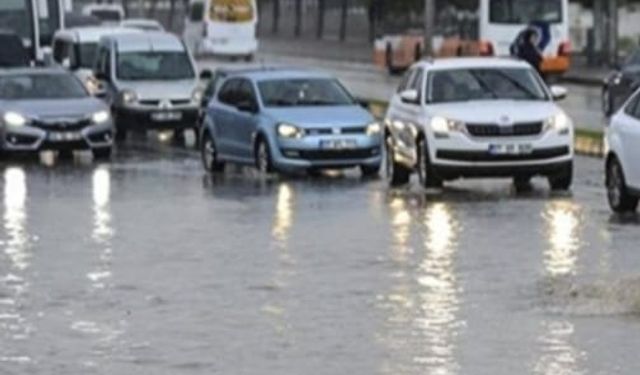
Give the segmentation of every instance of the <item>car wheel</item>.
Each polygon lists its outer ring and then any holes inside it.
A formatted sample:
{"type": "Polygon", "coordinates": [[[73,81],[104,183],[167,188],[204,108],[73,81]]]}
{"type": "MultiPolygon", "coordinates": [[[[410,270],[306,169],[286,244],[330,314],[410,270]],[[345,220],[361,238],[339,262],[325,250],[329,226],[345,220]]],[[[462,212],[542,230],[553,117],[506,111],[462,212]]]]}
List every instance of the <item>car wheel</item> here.
{"type": "Polygon", "coordinates": [[[617,159],[614,158],[607,163],[606,180],[608,201],[610,206],[613,211],[618,213],[633,212],[637,210],[639,199],[629,195],[624,174],[622,167],[617,159]]]}
{"type": "Polygon", "coordinates": [[[370,166],[372,165],[361,165],[360,168],[363,177],[375,177],[379,175],[380,169],[380,165],[370,166]]]}
{"type": "Polygon", "coordinates": [[[531,178],[531,176],[516,176],[513,180],[513,184],[515,188],[516,192],[520,193],[532,191],[531,178]]]}
{"type": "Polygon", "coordinates": [[[220,172],[224,171],[225,164],[218,160],[217,150],[214,141],[210,135],[207,132],[204,136],[200,146],[201,150],[201,158],[203,166],[206,171],[211,173],[220,172]]]}
{"type": "Polygon", "coordinates": [[[97,160],[106,160],[111,158],[112,154],[112,148],[110,147],[105,147],[101,148],[97,148],[92,150],[93,158],[97,160]]]}
{"type": "Polygon", "coordinates": [[[127,132],[124,125],[122,119],[121,121],[120,117],[116,111],[113,111],[113,116],[115,127],[115,140],[118,142],[122,142],[126,140],[127,136],[127,132]]]}
{"type": "Polygon", "coordinates": [[[274,169],[271,155],[268,144],[264,138],[260,137],[258,140],[255,151],[255,163],[256,167],[260,173],[265,174],[271,173],[274,169]]]}
{"type": "Polygon", "coordinates": [[[612,114],[613,110],[613,105],[611,93],[609,89],[608,88],[604,88],[602,92],[602,109],[605,116],[609,116],[612,114]]]}
{"type": "Polygon", "coordinates": [[[423,137],[418,140],[417,150],[418,152],[418,174],[421,185],[426,188],[441,188],[443,185],[443,181],[435,172],[431,164],[426,139],[423,137]]]}
{"type": "Polygon", "coordinates": [[[573,180],[573,163],[569,163],[563,167],[561,171],[553,175],[548,177],[549,182],[550,186],[553,191],[565,191],[569,190],[572,184],[573,180]]]}
{"type": "Polygon", "coordinates": [[[393,147],[393,143],[392,136],[388,135],[385,142],[386,146],[385,154],[386,156],[386,161],[385,165],[387,178],[391,186],[397,186],[404,185],[409,183],[410,177],[410,172],[407,168],[400,164],[395,161],[393,147]]]}

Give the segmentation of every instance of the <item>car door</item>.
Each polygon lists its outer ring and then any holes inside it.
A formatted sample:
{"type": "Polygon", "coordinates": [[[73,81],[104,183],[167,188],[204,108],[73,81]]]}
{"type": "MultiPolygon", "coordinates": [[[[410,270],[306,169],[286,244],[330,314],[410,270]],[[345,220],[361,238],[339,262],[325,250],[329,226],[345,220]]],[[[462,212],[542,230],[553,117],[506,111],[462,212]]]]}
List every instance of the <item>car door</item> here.
{"type": "Polygon", "coordinates": [[[636,93],[634,98],[628,102],[623,112],[620,117],[617,125],[623,150],[622,161],[627,182],[631,186],[637,189],[640,188],[640,97],[640,93],[636,93]]]}
{"type": "Polygon", "coordinates": [[[236,78],[231,78],[223,83],[218,93],[217,100],[209,107],[208,112],[210,117],[213,121],[214,131],[213,135],[219,152],[226,157],[236,157],[233,148],[234,141],[232,132],[233,128],[233,114],[237,111],[238,95],[238,91],[241,80],[236,78]]]}
{"type": "Polygon", "coordinates": [[[235,142],[235,149],[239,157],[249,161],[253,160],[253,136],[257,129],[258,123],[258,103],[255,89],[253,83],[247,79],[243,79],[239,85],[238,102],[236,107],[237,111],[233,115],[232,131],[235,142]]]}

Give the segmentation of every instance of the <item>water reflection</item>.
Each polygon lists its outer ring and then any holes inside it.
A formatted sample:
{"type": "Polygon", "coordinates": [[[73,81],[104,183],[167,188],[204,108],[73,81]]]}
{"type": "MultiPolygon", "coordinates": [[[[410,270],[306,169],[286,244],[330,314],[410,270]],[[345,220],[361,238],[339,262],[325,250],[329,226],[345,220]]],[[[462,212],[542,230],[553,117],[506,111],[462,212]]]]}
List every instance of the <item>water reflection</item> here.
{"type": "Polygon", "coordinates": [[[416,328],[421,330],[425,338],[425,352],[415,360],[429,366],[434,374],[453,374],[457,372],[458,366],[455,357],[455,351],[456,345],[455,338],[462,323],[458,321],[460,287],[455,272],[455,256],[457,248],[457,241],[458,225],[454,218],[448,205],[441,203],[429,206],[424,217],[425,252],[418,277],[421,316],[416,321],[416,328]]]}
{"type": "Polygon", "coordinates": [[[111,178],[109,169],[105,168],[99,168],[94,171],[92,178],[93,212],[93,223],[92,238],[101,248],[98,262],[95,269],[91,270],[87,275],[94,288],[104,288],[107,280],[111,278],[111,267],[112,255],[111,240],[114,234],[110,207],[111,187],[111,178]]]}
{"type": "Polygon", "coordinates": [[[548,241],[549,245],[544,254],[544,265],[547,276],[555,277],[575,275],[577,268],[578,253],[580,248],[579,230],[580,224],[579,207],[572,202],[552,202],[548,203],[543,215],[545,222],[548,241]]]}
{"type": "Polygon", "coordinates": [[[31,358],[19,352],[18,346],[14,343],[28,338],[33,329],[23,315],[20,307],[24,305],[29,289],[29,283],[26,278],[26,272],[30,265],[31,255],[29,250],[30,244],[30,237],[27,227],[27,221],[28,217],[26,207],[28,192],[26,175],[22,168],[11,167],[4,171],[4,210],[3,221],[5,233],[7,238],[4,244],[4,254],[8,261],[6,273],[0,281],[1,292],[5,292],[0,304],[0,331],[2,335],[10,339],[14,344],[2,348],[0,355],[0,362],[29,363],[31,358]]]}
{"type": "Polygon", "coordinates": [[[382,372],[390,374],[405,373],[454,374],[460,370],[455,355],[456,347],[456,338],[463,323],[459,321],[460,296],[461,290],[455,273],[455,259],[459,226],[449,206],[443,203],[432,204],[423,209],[408,210],[405,200],[399,198],[391,200],[389,205],[392,225],[392,258],[396,263],[397,270],[392,273],[393,288],[387,296],[381,298],[384,302],[383,308],[389,312],[387,323],[388,331],[383,339],[391,351],[390,360],[383,364],[382,372]],[[419,250],[412,251],[412,229],[418,215],[422,216],[418,232],[423,235],[419,250]]]}
{"type": "MultiPolygon", "coordinates": [[[[579,206],[574,203],[565,201],[548,202],[543,216],[546,226],[546,234],[548,245],[544,253],[544,272],[553,289],[560,287],[568,279],[575,277],[578,272],[578,262],[581,245],[580,236],[581,219],[579,206]]],[[[580,363],[585,354],[580,352],[572,343],[575,329],[573,323],[564,319],[551,319],[542,322],[542,332],[538,340],[540,345],[540,355],[535,364],[535,373],[549,375],[560,375],[581,374],[580,363]]]]}

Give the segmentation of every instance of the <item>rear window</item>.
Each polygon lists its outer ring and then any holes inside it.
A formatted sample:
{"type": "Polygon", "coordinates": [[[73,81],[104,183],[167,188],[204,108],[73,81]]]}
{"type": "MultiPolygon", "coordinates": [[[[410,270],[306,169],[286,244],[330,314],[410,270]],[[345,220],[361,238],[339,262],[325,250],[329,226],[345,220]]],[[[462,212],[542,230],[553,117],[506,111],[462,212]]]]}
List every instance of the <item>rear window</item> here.
{"type": "Polygon", "coordinates": [[[84,86],[72,74],[20,74],[0,77],[0,98],[6,100],[26,100],[83,98],[89,96],[84,86]]]}
{"type": "Polygon", "coordinates": [[[490,0],[489,17],[491,23],[506,24],[527,24],[536,21],[541,21],[551,23],[561,23],[563,18],[562,0],[490,0]]]}

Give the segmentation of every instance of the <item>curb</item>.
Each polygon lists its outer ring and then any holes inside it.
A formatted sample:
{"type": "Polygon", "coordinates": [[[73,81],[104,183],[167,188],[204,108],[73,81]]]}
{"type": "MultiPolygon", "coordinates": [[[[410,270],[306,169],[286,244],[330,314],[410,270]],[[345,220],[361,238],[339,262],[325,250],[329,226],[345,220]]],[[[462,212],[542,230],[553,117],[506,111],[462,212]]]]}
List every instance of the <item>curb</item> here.
{"type": "MultiPolygon", "coordinates": [[[[603,143],[604,133],[600,131],[581,129],[575,129],[575,153],[579,155],[601,158],[604,156],[604,141],[603,143]]],[[[367,103],[369,111],[377,118],[383,118],[385,114],[388,103],[383,101],[366,99],[361,99],[363,103],[367,103]]]]}

